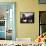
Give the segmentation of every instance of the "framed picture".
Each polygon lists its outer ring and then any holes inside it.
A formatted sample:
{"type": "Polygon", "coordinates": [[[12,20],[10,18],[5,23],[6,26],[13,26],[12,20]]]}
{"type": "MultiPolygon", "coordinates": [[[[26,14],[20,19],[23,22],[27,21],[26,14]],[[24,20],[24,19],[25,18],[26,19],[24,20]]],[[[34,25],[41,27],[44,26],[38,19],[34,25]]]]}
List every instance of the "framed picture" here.
{"type": "Polygon", "coordinates": [[[39,3],[42,4],[46,4],[46,0],[39,0],[39,3]]]}
{"type": "Polygon", "coordinates": [[[34,23],[34,12],[21,12],[20,15],[20,23],[34,23]]]}

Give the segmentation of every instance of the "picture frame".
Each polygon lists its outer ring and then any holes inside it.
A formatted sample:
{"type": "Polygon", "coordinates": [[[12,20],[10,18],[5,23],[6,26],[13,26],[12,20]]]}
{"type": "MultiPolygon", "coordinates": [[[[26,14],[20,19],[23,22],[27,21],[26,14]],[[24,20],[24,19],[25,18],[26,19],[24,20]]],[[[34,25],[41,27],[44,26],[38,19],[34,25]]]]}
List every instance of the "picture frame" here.
{"type": "Polygon", "coordinates": [[[20,12],[20,23],[34,23],[34,12],[20,12]]]}
{"type": "Polygon", "coordinates": [[[46,4],[46,0],[38,0],[39,2],[39,4],[46,4]]]}

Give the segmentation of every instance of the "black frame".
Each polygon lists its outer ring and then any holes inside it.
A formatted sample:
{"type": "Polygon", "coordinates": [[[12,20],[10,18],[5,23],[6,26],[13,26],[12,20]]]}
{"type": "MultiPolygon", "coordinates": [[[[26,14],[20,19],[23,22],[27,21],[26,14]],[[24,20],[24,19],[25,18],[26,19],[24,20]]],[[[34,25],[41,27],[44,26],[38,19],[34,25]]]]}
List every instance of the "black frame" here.
{"type": "Polygon", "coordinates": [[[30,23],[34,23],[34,12],[20,12],[20,23],[30,23]],[[28,18],[27,21],[28,22],[23,22],[21,16],[23,15],[27,18],[28,18]],[[30,16],[30,17],[26,17],[25,13],[26,14],[33,14],[31,15],[30,16]],[[28,21],[30,20],[30,22],[28,21]],[[32,22],[31,21],[32,19],[32,22]],[[30,18],[30,19],[29,19],[29,18],[30,18]]]}
{"type": "Polygon", "coordinates": [[[40,0],[38,0],[39,4],[46,4],[45,2],[41,3],[43,2],[40,2],[40,0]]]}
{"type": "Polygon", "coordinates": [[[43,13],[41,12],[46,12],[46,11],[39,11],[39,37],[41,32],[40,31],[40,25],[46,25],[46,24],[40,24],[40,12],[43,13]]]}

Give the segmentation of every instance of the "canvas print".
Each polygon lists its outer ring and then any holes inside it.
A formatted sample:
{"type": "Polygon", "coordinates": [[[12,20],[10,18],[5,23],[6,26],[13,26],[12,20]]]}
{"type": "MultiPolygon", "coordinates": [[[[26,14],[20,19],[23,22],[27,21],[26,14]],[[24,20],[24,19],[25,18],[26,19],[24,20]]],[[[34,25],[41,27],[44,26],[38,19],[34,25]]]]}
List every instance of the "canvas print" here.
{"type": "Polygon", "coordinates": [[[32,12],[21,12],[20,15],[20,23],[34,23],[34,13],[32,12]]]}

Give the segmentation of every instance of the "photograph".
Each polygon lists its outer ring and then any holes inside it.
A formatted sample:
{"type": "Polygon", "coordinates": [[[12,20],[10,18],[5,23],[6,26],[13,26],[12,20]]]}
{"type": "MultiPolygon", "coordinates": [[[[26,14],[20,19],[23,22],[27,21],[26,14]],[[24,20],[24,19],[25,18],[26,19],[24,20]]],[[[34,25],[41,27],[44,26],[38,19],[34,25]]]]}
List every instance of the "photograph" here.
{"type": "Polygon", "coordinates": [[[20,23],[34,23],[34,13],[32,12],[21,12],[20,15],[20,23]]]}

